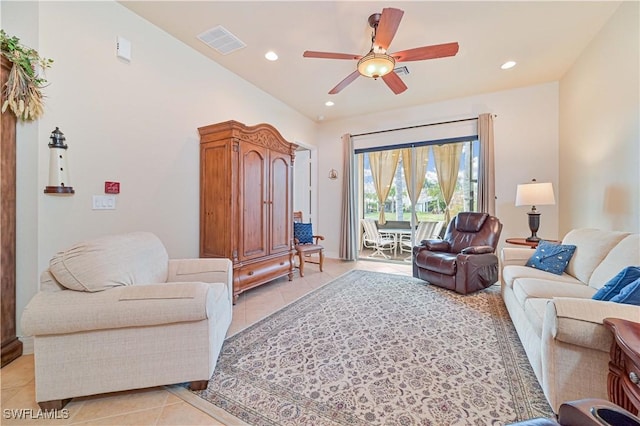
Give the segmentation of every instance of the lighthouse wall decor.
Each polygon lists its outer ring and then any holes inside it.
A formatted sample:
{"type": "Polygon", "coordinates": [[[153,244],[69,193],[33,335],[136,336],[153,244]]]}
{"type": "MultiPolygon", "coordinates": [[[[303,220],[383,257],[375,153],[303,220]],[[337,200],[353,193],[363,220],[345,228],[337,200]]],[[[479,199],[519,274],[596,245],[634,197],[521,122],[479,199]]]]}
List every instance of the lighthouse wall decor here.
{"type": "Polygon", "coordinates": [[[74,194],[74,189],[70,186],[68,170],[66,160],[66,153],[68,146],[65,142],[66,138],[57,126],[50,136],[51,140],[48,145],[50,149],[49,174],[48,185],[44,188],[44,193],[49,194],[74,194]]]}

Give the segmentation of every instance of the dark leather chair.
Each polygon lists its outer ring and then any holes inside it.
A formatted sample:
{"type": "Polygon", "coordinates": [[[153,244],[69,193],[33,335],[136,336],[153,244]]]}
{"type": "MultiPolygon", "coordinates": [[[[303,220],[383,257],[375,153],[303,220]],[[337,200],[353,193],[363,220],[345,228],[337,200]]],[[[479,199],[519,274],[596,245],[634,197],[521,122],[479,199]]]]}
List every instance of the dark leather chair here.
{"type": "Polygon", "coordinates": [[[417,246],[413,247],[413,276],[438,286],[455,291],[461,294],[466,294],[486,288],[498,281],[498,258],[495,253],[502,228],[502,224],[497,218],[486,213],[461,212],[450,222],[442,240],[424,240],[417,246]]]}

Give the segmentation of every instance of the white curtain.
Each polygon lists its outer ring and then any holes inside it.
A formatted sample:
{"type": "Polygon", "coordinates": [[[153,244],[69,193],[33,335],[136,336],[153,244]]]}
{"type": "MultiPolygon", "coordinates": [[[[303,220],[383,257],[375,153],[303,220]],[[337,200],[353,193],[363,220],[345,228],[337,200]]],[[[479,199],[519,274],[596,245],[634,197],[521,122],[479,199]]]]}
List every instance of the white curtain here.
{"type": "Polygon", "coordinates": [[[342,136],[343,152],[343,159],[344,163],[342,176],[343,182],[341,219],[339,255],[342,260],[356,260],[358,245],[357,230],[358,219],[356,212],[356,194],[354,174],[355,170],[354,158],[355,158],[352,139],[350,134],[346,134],[342,136]]]}
{"type": "Polygon", "coordinates": [[[480,145],[478,179],[478,208],[480,212],[485,212],[495,216],[495,169],[494,146],[493,118],[492,114],[480,114],[478,118],[478,133],[480,145]]]}
{"type": "MultiPolygon", "coordinates": [[[[413,206],[417,203],[423,188],[426,177],[426,172],[428,164],[428,160],[429,146],[421,146],[419,147],[402,149],[402,163],[404,168],[404,172],[407,191],[410,200],[413,206]]],[[[418,218],[413,207],[413,225],[418,224],[418,218]]]]}
{"type": "Polygon", "coordinates": [[[446,205],[445,210],[445,224],[448,224],[451,219],[450,204],[454,194],[457,182],[462,147],[462,143],[449,143],[449,144],[433,146],[434,161],[440,188],[446,205]]]}
{"type": "Polygon", "coordinates": [[[393,180],[395,176],[399,158],[400,150],[389,150],[368,153],[372,177],[379,204],[379,215],[378,224],[383,226],[386,222],[385,215],[385,204],[389,194],[393,180]]]}

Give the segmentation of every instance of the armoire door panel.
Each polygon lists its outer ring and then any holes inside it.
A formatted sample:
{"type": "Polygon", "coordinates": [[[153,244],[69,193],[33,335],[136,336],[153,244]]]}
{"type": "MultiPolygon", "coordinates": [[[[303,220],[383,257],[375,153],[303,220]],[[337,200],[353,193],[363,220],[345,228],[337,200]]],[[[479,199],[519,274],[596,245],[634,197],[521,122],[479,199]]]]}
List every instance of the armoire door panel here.
{"type": "Polygon", "coordinates": [[[268,240],[267,217],[269,205],[267,194],[268,175],[267,150],[262,147],[244,143],[241,148],[241,190],[243,194],[241,209],[242,225],[240,256],[240,260],[265,256],[268,252],[268,240]]]}
{"type": "Polygon", "coordinates": [[[202,225],[201,235],[217,235],[219,238],[201,238],[201,256],[210,257],[228,257],[231,252],[231,231],[230,220],[232,212],[231,207],[230,162],[228,158],[230,149],[224,144],[222,145],[203,146],[202,154],[204,158],[201,176],[203,184],[208,190],[203,192],[201,197],[202,225]],[[218,183],[218,186],[211,185],[210,182],[218,183]]]}
{"type": "Polygon", "coordinates": [[[273,253],[287,251],[291,249],[291,219],[289,211],[291,210],[290,201],[291,197],[289,184],[290,180],[290,169],[289,156],[275,152],[271,152],[270,163],[270,198],[271,202],[270,221],[270,252],[273,253]]]}

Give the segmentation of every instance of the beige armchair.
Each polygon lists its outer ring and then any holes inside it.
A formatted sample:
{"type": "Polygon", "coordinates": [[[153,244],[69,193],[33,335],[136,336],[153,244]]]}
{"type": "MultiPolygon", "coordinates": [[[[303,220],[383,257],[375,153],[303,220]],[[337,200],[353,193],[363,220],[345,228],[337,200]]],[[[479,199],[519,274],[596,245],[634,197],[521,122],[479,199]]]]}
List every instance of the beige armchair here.
{"type": "Polygon", "coordinates": [[[40,290],[27,305],[22,316],[22,329],[34,338],[36,400],[42,409],[60,409],[73,397],[178,383],[190,382],[193,389],[203,389],[212,375],[232,317],[232,268],[229,259],[193,259],[169,260],[164,246],[156,236],[149,233],[140,232],[99,238],[77,244],[55,256],[41,278],[40,290]]]}

